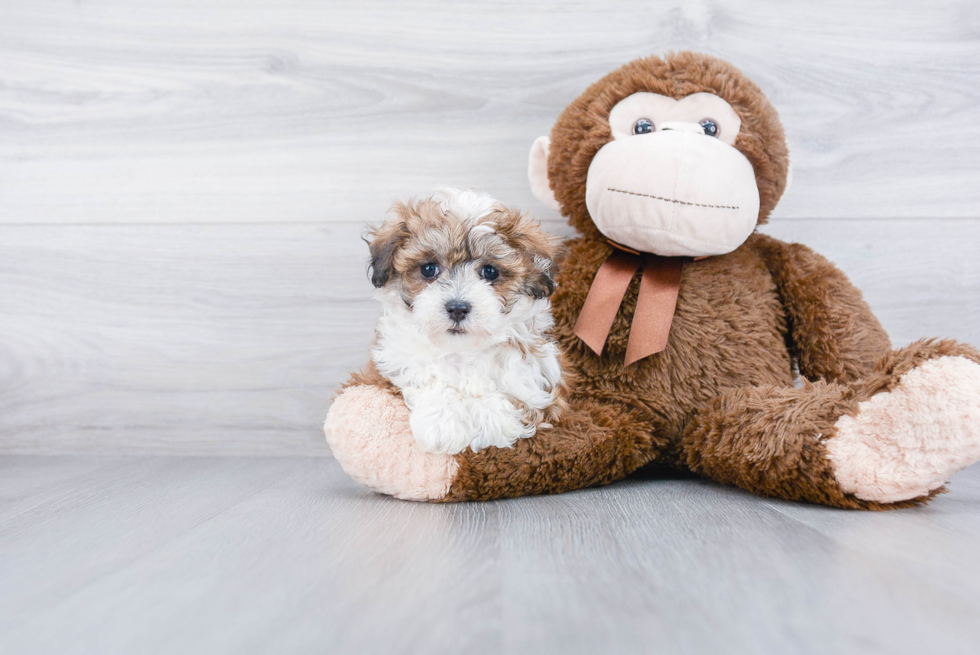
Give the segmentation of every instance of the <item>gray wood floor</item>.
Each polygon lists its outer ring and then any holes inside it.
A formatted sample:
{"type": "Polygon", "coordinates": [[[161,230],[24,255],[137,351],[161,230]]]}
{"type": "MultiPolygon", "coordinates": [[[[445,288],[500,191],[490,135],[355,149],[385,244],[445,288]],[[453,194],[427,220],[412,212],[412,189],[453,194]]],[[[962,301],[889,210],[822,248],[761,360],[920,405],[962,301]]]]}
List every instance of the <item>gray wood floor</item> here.
{"type": "Polygon", "coordinates": [[[628,653],[976,653],[980,637],[978,546],[980,542],[980,467],[961,474],[949,493],[929,507],[899,512],[867,514],[760,499],[700,480],[636,480],[559,496],[463,505],[431,505],[402,502],[368,492],[349,480],[330,458],[119,456],[7,456],[0,458],[0,647],[4,653],[628,653]]]}

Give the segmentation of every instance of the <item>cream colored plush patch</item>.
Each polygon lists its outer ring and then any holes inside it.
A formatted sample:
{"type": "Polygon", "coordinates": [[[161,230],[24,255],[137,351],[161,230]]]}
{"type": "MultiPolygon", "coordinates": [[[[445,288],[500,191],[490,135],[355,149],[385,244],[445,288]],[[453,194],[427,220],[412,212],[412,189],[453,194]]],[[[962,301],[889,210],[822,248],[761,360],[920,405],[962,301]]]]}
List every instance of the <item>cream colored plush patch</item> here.
{"type": "Polygon", "coordinates": [[[944,484],[952,474],[980,460],[980,365],[959,356],[931,360],[905,374],[896,388],[859,404],[859,412],[854,416],[843,416],[838,420],[836,437],[826,442],[838,482],[843,490],[864,500],[890,503],[922,496],[944,484]]]}
{"type": "Polygon", "coordinates": [[[560,211],[560,205],[554,195],[549,182],[547,167],[550,144],[550,138],[546,136],[540,136],[534,142],[529,155],[528,176],[533,195],[545,206],[556,211],[560,211]]]}
{"type": "Polygon", "coordinates": [[[446,496],[459,468],[454,457],[423,452],[416,447],[409,425],[409,411],[401,399],[375,387],[355,386],[347,389],[336,398],[328,414],[324,427],[326,437],[335,457],[344,469],[355,481],[376,491],[406,500],[437,500],[446,496]]]}

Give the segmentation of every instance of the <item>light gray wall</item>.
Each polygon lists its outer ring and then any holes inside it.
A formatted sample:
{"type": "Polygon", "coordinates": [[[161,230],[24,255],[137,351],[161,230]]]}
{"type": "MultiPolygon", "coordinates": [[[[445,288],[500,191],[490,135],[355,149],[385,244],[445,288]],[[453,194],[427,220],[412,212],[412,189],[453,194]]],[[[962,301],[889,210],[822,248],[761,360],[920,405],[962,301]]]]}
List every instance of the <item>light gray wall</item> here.
{"type": "Polygon", "coordinates": [[[950,336],[980,344],[980,9],[977,2],[619,2],[331,3],[288,0],[181,2],[4,0],[0,8],[0,452],[38,453],[119,450],[135,452],[327,454],[318,428],[343,373],[363,363],[374,317],[360,233],[397,198],[426,192],[434,183],[483,188],[507,202],[532,211],[551,229],[567,234],[559,216],[534,201],[525,181],[526,151],[566,104],[602,74],[637,56],[682,48],[710,52],[734,62],[760,84],[781,113],[791,145],[795,179],[766,232],[810,244],[838,263],[859,284],[898,346],[923,336],[950,336]]]}

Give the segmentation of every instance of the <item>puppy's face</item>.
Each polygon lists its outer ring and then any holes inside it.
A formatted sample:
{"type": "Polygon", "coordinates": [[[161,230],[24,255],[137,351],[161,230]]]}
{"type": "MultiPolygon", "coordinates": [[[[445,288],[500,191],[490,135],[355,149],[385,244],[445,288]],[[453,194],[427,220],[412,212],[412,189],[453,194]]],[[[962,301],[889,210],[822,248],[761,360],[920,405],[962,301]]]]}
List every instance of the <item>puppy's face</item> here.
{"type": "Polygon", "coordinates": [[[407,319],[436,345],[452,351],[476,350],[506,338],[509,326],[530,321],[547,303],[542,301],[553,293],[557,240],[544,232],[530,219],[481,194],[469,191],[447,191],[423,200],[395,204],[387,222],[372,232],[370,240],[372,283],[383,290],[382,300],[405,314],[407,319]]]}

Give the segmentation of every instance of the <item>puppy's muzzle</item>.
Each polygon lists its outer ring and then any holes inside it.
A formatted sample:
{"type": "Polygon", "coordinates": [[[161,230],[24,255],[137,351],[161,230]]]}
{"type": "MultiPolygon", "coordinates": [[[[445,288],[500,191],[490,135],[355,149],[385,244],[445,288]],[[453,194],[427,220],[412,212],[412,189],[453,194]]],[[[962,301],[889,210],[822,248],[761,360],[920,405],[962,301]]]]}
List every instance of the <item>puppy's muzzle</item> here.
{"type": "Polygon", "coordinates": [[[451,300],[444,305],[450,318],[457,324],[461,323],[466,317],[471,310],[471,306],[468,302],[460,300],[451,300]]]}

